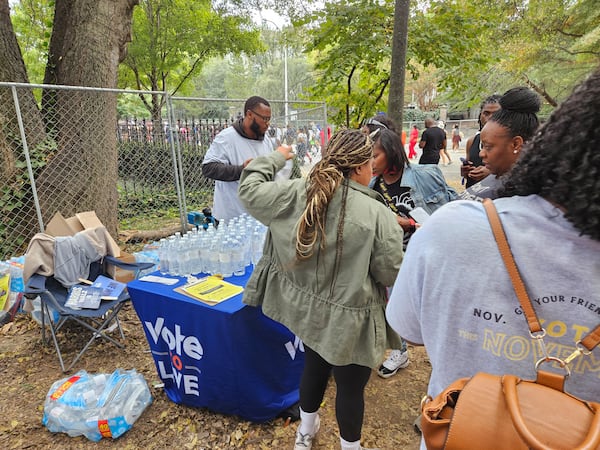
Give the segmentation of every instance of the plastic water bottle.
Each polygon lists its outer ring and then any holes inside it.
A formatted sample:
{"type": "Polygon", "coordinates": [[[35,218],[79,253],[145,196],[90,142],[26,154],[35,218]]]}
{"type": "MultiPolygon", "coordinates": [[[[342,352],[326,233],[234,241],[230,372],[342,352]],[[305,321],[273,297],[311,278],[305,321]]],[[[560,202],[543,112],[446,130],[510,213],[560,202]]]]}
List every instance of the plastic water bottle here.
{"type": "Polygon", "coordinates": [[[201,271],[200,250],[200,246],[201,242],[196,230],[195,228],[196,233],[191,233],[190,240],[189,238],[190,244],[189,252],[190,258],[190,274],[196,274],[201,271]]]}
{"type": "Polygon", "coordinates": [[[168,243],[165,238],[161,238],[159,242],[159,246],[158,250],[159,256],[159,265],[160,273],[164,275],[169,274],[169,270],[170,270],[169,266],[168,251],[168,243]]]}
{"type": "Polygon", "coordinates": [[[130,426],[134,424],[148,404],[147,391],[147,386],[139,382],[133,384],[123,405],[123,416],[126,423],[130,426]]]}
{"type": "Polygon", "coordinates": [[[208,261],[209,251],[210,233],[201,229],[199,233],[199,245],[198,256],[199,260],[198,273],[208,273],[208,261]]]}
{"type": "Polygon", "coordinates": [[[118,369],[110,375],[106,374],[89,375],[84,371],[79,371],[73,376],[59,380],[52,385],[46,397],[42,422],[51,432],[63,432],[73,436],[85,435],[89,440],[96,442],[107,436],[117,438],[127,431],[151,402],[152,398],[144,378],[134,370],[125,371],[118,369]]]}
{"type": "Polygon", "coordinates": [[[208,268],[207,272],[212,275],[222,273],[219,255],[220,249],[220,237],[218,233],[216,233],[211,241],[209,249],[208,259],[208,268]]]}
{"type": "Polygon", "coordinates": [[[220,244],[218,252],[219,252],[219,258],[221,273],[224,277],[230,277],[233,275],[232,260],[232,254],[233,246],[232,242],[229,238],[225,238],[220,244]]]}
{"type": "Polygon", "coordinates": [[[237,238],[232,240],[232,257],[233,275],[237,276],[241,276],[245,275],[244,247],[241,241],[237,238]]]}
{"type": "Polygon", "coordinates": [[[184,276],[188,276],[191,274],[190,261],[191,254],[190,249],[190,241],[186,234],[179,240],[178,245],[178,249],[177,253],[179,262],[179,275],[184,276]]]}
{"type": "Polygon", "coordinates": [[[265,234],[257,227],[252,235],[251,245],[252,249],[251,248],[252,254],[252,263],[255,267],[258,262],[262,256],[265,236],[265,234]]]}
{"type": "MultiPolygon", "coordinates": [[[[21,302],[23,296],[24,288],[23,270],[24,262],[24,257],[11,257],[9,262],[10,266],[10,291],[8,301],[10,306],[14,305],[17,302],[21,302]]],[[[29,307],[25,308],[26,312],[30,312],[34,309],[31,304],[29,307]]]]}
{"type": "Polygon", "coordinates": [[[178,242],[174,236],[170,236],[168,240],[168,248],[169,274],[177,276],[180,274],[180,269],[178,253],[178,242]]]}
{"type": "Polygon", "coordinates": [[[160,268],[160,261],[159,249],[160,244],[157,242],[152,243],[148,244],[147,243],[141,251],[135,252],[133,254],[137,263],[152,263],[152,266],[147,269],[141,270],[138,276],[141,277],[151,273],[160,268]]]}

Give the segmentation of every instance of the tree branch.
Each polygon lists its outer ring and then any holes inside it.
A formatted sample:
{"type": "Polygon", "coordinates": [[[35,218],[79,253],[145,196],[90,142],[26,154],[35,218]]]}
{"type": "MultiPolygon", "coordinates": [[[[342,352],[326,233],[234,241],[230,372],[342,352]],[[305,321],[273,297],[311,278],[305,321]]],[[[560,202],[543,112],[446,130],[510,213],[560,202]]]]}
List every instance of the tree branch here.
{"type": "Polygon", "coordinates": [[[559,106],[556,100],[548,94],[545,88],[539,86],[529,79],[529,78],[525,73],[523,76],[525,79],[527,85],[536,92],[544,98],[551,106],[555,107],[559,106]]]}
{"type": "MultiPolygon", "coordinates": [[[[358,66],[354,65],[351,70],[347,78],[347,90],[348,98],[349,98],[352,91],[351,83],[352,81],[353,75],[357,68],[357,67],[358,66]]],[[[350,123],[350,106],[349,102],[346,102],[346,126],[349,127],[350,123]]]]}
{"type": "Polygon", "coordinates": [[[551,30],[554,31],[565,36],[577,38],[579,38],[583,37],[583,34],[569,33],[563,30],[558,28],[555,28],[551,30]]]}
{"type": "Polygon", "coordinates": [[[557,46],[558,49],[570,55],[575,55],[590,54],[596,56],[600,56],[600,52],[596,51],[589,50],[585,51],[578,51],[574,52],[569,50],[566,48],[559,46],[557,46]]]}
{"type": "Polygon", "coordinates": [[[204,58],[208,52],[206,51],[202,51],[198,57],[197,57],[189,71],[183,76],[178,84],[172,92],[171,95],[175,95],[175,94],[194,72],[199,64],[204,60],[204,58]]]}

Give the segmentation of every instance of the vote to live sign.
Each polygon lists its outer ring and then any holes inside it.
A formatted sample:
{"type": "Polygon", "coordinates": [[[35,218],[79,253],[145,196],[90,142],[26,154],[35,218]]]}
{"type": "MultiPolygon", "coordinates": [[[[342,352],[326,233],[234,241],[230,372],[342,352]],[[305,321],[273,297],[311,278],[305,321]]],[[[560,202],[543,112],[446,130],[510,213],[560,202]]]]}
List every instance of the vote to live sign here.
{"type": "MultiPolygon", "coordinates": [[[[160,377],[164,380],[171,379],[176,383],[179,389],[183,380],[184,394],[199,396],[198,386],[199,384],[199,378],[197,374],[193,373],[182,374],[184,367],[182,356],[199,361],[203,358],[204,350],[200,342],[196,336],[187,336],[182,333],[180,324],[174,324],[174,332],[165,326],[165,319],[162,317],[157,317],[154,323],[145,320],[144,324],[154,344],[157,345],[161,339],[167,346],[169,350],[168,354],[151,350],[155,356],[160,377]],[[169,356],[166,358],[157,359],[159,356],[169,356]]],[[[188,365],[184,368],[201,372],[197,367],[188,365]]]]}

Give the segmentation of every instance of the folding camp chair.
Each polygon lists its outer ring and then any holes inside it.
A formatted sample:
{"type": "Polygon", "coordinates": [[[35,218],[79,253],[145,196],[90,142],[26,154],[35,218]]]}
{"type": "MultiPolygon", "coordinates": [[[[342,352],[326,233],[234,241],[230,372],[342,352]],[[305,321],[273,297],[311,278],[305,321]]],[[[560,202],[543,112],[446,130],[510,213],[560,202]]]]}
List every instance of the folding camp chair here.
{"type": "MultiPolygon", "coordinates": [[[[130,298],[126,290],[122,292],[116,300],[102,300],[98,309],[72,309],[65,305],[69,294],[69,290],[53,278],[39,274],[35,274],[30,277],[25,287],[25,294],[28,298],[41,297],[41,309],[42,341],[45,346],[48,342],[46,335],[46,321],[48,321],[51,335],[58,355],[62,371],[67,372],[75,365],[97,337],[104,339],[121,348],[125,347],[122,343],[107,334],[108,328],[115,324],[121,336],[121,340],[125,339],[118,316],[119,312],[130,298]],[[91,336],[83,348],[74,358],[66,369],[59,341],[58,331],[69,321],[74,321],[89,331],[91,336]],[[52,310],[58,313],[58,319],[54,322],[52,310]]],[[[99,275],[104,273],[103,266],[107,263],[113,264],[120,268],[133,271],[136,279],[140,271],[152,267],[153,263],[125,263],[110,256],[105,256],[102,261],[93,262],[90,266],[90,280],[94,280],[99,275]]]]}

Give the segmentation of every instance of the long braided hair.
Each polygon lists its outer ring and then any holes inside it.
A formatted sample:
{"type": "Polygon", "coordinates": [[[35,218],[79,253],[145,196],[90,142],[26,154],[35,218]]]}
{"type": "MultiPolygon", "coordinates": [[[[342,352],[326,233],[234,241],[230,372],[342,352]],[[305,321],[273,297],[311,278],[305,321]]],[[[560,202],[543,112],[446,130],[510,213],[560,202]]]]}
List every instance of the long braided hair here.
{"type": "MultiPolygon", "coordinates": [[[[329,204],[338,188],[354,169],[366,163],[372,156],[373,143],[370,137],[359,130],[345,129],[334,134],[328,144],[322,159],[316,164],[308,175],[307,184],[307,199],[306,206],[299,220],[296,238],[296,256],[299,261],[311,258],[317,245],[323,250],[325,246],[326,217],[329,204]]],[[[343,183],[342,205],[339,218],[336,246],[336,264],[341,256],[341,244],[343,236],[343,228],[348,187],[348,183],[343,183]]]]}

